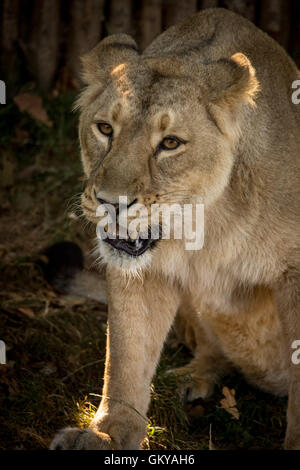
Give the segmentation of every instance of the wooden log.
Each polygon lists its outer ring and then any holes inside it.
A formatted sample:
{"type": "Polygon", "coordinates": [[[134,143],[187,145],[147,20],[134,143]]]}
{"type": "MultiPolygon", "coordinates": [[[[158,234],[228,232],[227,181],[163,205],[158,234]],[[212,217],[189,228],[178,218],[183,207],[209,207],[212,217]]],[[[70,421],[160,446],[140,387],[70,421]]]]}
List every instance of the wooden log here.
{"type": "Polygon", "coordinates": [[[110,0],[109,5],[109,14],[108,21],[106,24],[107,33],[110,34],[123,33],[132,34],[132,22],[133,4],[133,0],[110,0]]]}
{"type": "Polygon", "coordinates": [[[142,4],[140,23],[140,47],[142,51],[151,43],[153,39],[161,33],[162,29],[162,7],[161,0],[144,0],[142,4]]]}
{"type": "Polygon", "coordinates": [[[94,47],[101,38],[103,29],[104,15],[104,6],[105,0],[71,0],[70,7],[70,21],[68,29],[66,61],[67,68],[72,77],[80,82],[81,66],[80,57],[94,47]]]}
{"type": "Polygon", "coordinates": [[[272,37],[277,40],[280,36],[281,24],[281,0],[261,0],[261,8],[259,22],[259,26],[272,37]]]}
{"type": "Polygon", "coordinates": [[[223,0],[222,5],[223,6],[228,9],[237,13],[245,17],[254,23],[256,14],[257,8],[257,0],[223,0]]]}
{"type": "Polygon", "coordinates": [[[60,0],[35,0],[34,4],[33,15],[31,26],[31,31],[28,43],[23,45],[23,50],[31,73],[36,80],[39,86],[44,92],[49,90],[54,80],[58,68],[60,37],[60,0]]]}
{"type": "Polygon", "coordinates": [[[186,1],[178,0],[165,0],[163,3],[163,28],[167,28],[181,21],[187,17],[193,15],[197,10],[197,4],[198,4],[197,0],[184,0],[186,1]]]}
{"type": "MultiPolygon", "coordinates": [[[[279,40],[280,44],[288,50],[289,50],[290,41],[292,29],[292,7],[291,0],[284,0],[286,1],[281,1],[281,26],[279,40]]],[[[299,42],[298,44],[298,49],[299,47],[299,42]]]]}
{"type": "Polygon", "coordinates": [[[19,15],[19,10],[20,4],[19,0],[2,0],[1,29],[0,35],[1,41],[1,54],[0,58],[1,70],[1,79],[10,82],[13,80],[17,58],[18,23],[19,15]]]}
{"type": "Polygon", "coordinates": [[[288,48],[290,39],[292,14],[291,7],[291,0],[262,0],[261,7],[261,12],[259,20],[259,26],[284,47],[288,48]]]}
{"type": "Polygon", "coordinates": [[[219,0],[201,0],[200,5],[201,9],[211,8],[215,8],[219,6],[219,0]]]}
{"type": "Polygon", "coordinates": [[[296,62],[300,70],[300,46],[299,48],[300,42],[300,4],[299,0],[293,0],[291,7],[291,33],[289,41],[289,51],[296,62]]]}

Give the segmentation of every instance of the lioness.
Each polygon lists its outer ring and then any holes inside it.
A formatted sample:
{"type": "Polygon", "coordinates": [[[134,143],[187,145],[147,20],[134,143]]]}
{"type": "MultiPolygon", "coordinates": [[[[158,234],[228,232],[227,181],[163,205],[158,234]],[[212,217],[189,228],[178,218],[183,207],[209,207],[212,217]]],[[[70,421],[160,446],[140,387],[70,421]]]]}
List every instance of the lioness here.
{"type": "Polygon", "coordinates": [[[79,129],[82,159],[87,185],[82,197],[82,207],[88,219],[97,223],[96,210],[100,202],[117,204],[119,195],[127,195],[129,207],[141,202],[150,210],[151,205],[158,202],[195,205],[201,199],[205,207],[204,248],[196,251],[186,250],[184,240],[142,240],[137,245],[131,240],[99,241],[99,249],[107,267],[108,304],[108,334],[103,399],[94,419],[87,430],[68,428],[58,433],[51,444],[51,449],[137,449],[145,434],[145,421],[139,416],[147,413],[150,395],[149,388],[164,341],[177,313],[176,325],[195,352],[195,358],[187,368],[196,379],[190,389],[191,398],[207,395],[216,375],[231,363],[237,364],[249,380],[266,390],[280,394],[289,393],[288,418],[285,448],[300,449],[300,367],[291,360],[293,342],[300,337],[300,107],[291,102],[292,84],[299,76],[296,66],[280,46],[246,19],[224,9],[208,9],[165,31],[141,55],[133,38],[123,34],[106,37],[83,59],[84,79],[87,85],[77,103],[81,113],[79,129]]]}

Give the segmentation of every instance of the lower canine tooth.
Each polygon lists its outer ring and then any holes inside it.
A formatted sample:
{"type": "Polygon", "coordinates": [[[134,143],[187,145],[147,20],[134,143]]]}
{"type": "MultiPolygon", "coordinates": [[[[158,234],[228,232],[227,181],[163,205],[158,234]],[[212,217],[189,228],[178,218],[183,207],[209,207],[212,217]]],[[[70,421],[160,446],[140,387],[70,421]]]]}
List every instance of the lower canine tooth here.
{"type": "Polygon", "coordinates": [[[140,249],[142,245],[142,243],[138,238],[135,242],[135,247],[136,249],[140,249]]]}

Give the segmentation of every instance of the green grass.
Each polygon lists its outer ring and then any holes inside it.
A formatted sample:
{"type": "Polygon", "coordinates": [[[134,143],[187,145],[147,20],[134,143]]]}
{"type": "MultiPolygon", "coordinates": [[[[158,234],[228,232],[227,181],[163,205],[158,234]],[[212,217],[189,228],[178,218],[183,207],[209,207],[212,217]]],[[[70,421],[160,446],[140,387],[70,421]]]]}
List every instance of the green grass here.
{"type": "MultiPolygon", "coordinates": [[[[6,342],[8,364],[0,367],[0,449],[42,449],[47,447],[55,432],[65,425],[87,426],[94,414],[100,400],[105,352],[106,313],[104,307],[91,302],[57,295],[44,280],[38,262],[44,248],[59,240],[73,240],[89,251],[94,230],[85,229],[80,218],[74,218],[74,195],[79,194],[83,186],[77,138],[77,116],[70,112],[75,92],[69,92],[44,101],[44,106],[55,126],[49,128],[19,111],[13,102],[0,109],[0,148],[2,155],[2,177],[0,181],[0,205],[2,215],[0,221],[0,338],[6,342]]],[[[188,353],[182,346],[174,350],[166,346],[151,388],[151,403],[148,415],[148,433],[143,445],[145,449],[208,449],[210,439],[216,449],[281,449],[284,434],[286,401],[261,392],[251,387],[237,374],[225,378],[208,401],[198,400],[204,410],[198,418],[191,418],[190,408],[181,403],[177,394],[175,377],[164,374],[168,368],[186,363],[189,359],[188,353]],[[220,406],[223,385],[235,389],[240,419],[236,420],[220,406]]]]}

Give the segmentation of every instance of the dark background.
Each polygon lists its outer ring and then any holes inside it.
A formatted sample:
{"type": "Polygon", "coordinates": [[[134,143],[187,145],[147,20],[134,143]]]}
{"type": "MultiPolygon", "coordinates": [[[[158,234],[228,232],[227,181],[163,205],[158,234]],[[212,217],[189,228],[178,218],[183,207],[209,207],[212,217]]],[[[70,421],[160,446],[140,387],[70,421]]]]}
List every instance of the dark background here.
{"type": "Polygon", "coordinates": [[[71,86],[73,79],[77,79],[80,65],[79,56],[91,48],[103,37],[109,34],[124,32],[132,35],[138,42],[141,49],[145,48],[159,33],[187,16],[207,7],[223,7],[235,11],[248,18],[278,41],[300,65],[300,1],[294,0],[120,0],[2,0],[0,7],[1,57],[1,76],[9,85],[9,94],[15,92],[24,81],[34,80],[43,91],[48,91],[59,77],[71,86]]]}

